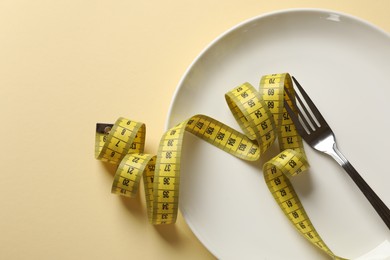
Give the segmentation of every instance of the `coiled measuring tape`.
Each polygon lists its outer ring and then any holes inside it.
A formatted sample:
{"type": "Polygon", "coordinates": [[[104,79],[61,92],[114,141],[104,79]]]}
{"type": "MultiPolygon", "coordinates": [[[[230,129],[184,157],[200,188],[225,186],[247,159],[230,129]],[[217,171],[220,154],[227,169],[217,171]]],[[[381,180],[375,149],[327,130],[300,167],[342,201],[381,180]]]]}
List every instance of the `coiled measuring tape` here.
{"type": "Polygon", "coordinates": [[[136,196],[141,178],[143,176],[148,215],[149,221],[153,224],[170,224],[176,221],[178,211],[180,176],[180,162],[183,139],[185,130],[195,135],[226,152],[244,160],[255,161],[278,139],[279,147],[282,152],[263,165],[263,172],[266,183],[275,200],[289,220],[302,235],[314,245],[325,252],[334,259],[345,259],[335,255],[324,242],[312,224],[289,179],[307,169],[308,165],[301,138],[298,134],[293,123],[284,107],[284,99],[294,108],[294,101],[289,99],[283,90],[287,88],[290,93],[294,93],[289,73],[262,76],[259,91],[248,83],[244,83],[225,94],[225,98],[229,107],[244,133],[238,131],[216,120],[205,115],[195,115],[165,132],[161,139],[157,155],[144,154],[145,133],[146,129],[144,124],[120,117],[115,124],[97,124],[96,132],[95,155],[97,159],[119,165],[115,175],[112,187],[112,193],[130,197],[136,196]]]}

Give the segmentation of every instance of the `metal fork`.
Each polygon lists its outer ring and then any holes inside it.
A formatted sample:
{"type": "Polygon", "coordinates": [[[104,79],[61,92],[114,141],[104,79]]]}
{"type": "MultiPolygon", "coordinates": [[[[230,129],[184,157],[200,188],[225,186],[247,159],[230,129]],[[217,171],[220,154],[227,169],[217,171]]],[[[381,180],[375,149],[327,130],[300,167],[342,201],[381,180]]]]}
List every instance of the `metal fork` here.
{"type": "Polygon", "coordinates": [[[296,99],[300,105],[296,107],[298,114],[294,113],[292,109],[285,100],[284,103],[286,109],[296,127],[298,132],[305,141],[313,148],[330,156],[342,166],[371,204],[390,230],[390,210],[359,174],[356,170],[346,158],[338,149],[336,143],[334,133],[312,101],[302,87],[294,77],[292,77],[305,103],[302,100],[299,95],[295,95],[295,99],[287,89],[284,90],[294,104],[296,99]]]}

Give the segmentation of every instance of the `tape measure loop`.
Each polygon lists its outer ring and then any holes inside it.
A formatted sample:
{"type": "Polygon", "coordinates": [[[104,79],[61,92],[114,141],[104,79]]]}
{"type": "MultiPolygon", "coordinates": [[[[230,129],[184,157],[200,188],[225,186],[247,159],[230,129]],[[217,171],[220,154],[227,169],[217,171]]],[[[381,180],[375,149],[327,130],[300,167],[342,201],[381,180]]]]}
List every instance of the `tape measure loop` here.
{"type": "MultiPolygon", "coordinates": [[[[95,158],[111,163],[115,164],[119,164],[119,163],[129,151],[134,152],[143,152],[145,140],[145,124],[129,120],[122,117],[117,120],[108,133],[105,131],[96,131],[95,158]]],[[[98,123],[97,127],[101,127],[98,123]]]]}

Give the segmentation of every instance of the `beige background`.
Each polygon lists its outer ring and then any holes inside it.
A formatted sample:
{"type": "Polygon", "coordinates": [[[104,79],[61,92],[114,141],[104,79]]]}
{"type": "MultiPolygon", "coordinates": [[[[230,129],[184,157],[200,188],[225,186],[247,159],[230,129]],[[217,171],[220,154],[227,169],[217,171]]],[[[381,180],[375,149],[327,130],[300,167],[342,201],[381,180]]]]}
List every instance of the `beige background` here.
{"type": "Polygon", "coordinates": [[[99,0],[72,1],[52,0],[0,0],[0,106],[1,124],[0,227],[0,259],[213,259],[212,255],[200,244],[180,215],[176,225],[154,227],[148,223],[143,192],[137,199],[129,200],[110,194],[114,168],[95,160],[93,155],[95,122],[113,122],[119,115],[147,123],[147,139],[146,152],[155,153],[159,139],[163,131],[169,105],[176,86],[187,67],[202,49],[217,36],[243,20],[271,11],[296,7],[311,7],[331,9],[355,15],[390,31],[390,0],[265,1],[261,0],[136,1],[132,0],[105,1],[99,0]]]}

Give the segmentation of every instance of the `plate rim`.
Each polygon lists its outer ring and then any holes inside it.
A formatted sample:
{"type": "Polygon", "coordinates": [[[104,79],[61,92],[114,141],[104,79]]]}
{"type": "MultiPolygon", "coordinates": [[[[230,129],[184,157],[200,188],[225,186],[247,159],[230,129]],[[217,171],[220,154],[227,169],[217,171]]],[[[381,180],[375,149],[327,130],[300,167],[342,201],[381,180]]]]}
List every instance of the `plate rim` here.
{"type": "Polygon", "coordinates": [[[240,28],[244,26],[257,20],[261,20],[269,17],[283,14],[303,12],[312,13],[334,14],[342,16],[363,24],[378,32],[383,34],[390,38],[390,32],[388,32],[373,23],[356,16],[343,12],[329,9],[315,8],[290,8],[288,9],[284,9],[268,12],[249,18],[240,22],[221,33],[216,37],[201,50],[187,67],[184,72],[176,86],[170,102],[168,111],[167,116],[165,120],[164,131],[168,130],[170,126],[170,120],[174,104],[180,90],[185,80],[194,66],[204,55],[212,47],[226,36],[240,28]]]}

